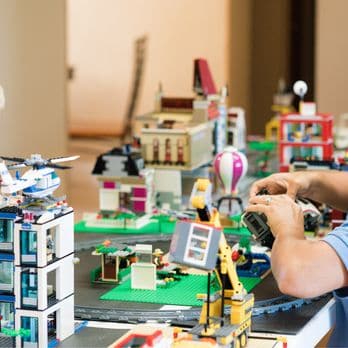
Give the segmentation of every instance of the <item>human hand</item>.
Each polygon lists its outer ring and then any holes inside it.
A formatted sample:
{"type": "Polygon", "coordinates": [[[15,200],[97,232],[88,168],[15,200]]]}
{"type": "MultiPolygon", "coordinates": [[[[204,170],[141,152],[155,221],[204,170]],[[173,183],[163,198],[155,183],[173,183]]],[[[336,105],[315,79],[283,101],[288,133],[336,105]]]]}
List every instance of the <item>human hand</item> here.
{"type": "Polygon", "coordinates": [[[309,189],[311,183],[312,177],[311,173],[305,172],[297,172],[295,173],[279,173],[273,174],[263,179],[261,179],[253,183],[250,190],[250,198],[255,197],[262,189],[266,189],[270,195],[286,194],[294,199],[298,194],[304,196],[309,189]]]}
{"type": "Polygon", "coordinates": [[[285,194],[281,194],[277,195],[262,195],[251,197],[249,201],[250,205],[246,209],[247,212],[251,212],[264,213],[267,218],[267,222],[273,234],[276,238],[283,237],[294,237],[297,239],[304,239],[304,219],[302,210],[298,204],[289,196],[285,194]]]}

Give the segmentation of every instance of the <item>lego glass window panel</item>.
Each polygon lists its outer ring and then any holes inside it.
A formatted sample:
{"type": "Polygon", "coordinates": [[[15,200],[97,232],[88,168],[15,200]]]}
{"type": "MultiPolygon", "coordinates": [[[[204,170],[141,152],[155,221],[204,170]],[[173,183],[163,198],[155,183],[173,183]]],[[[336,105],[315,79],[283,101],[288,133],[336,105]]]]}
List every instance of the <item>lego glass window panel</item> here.
{"type": "Polygon", "coordinates": [[[169,260],[176,263],[206,270],[212,270],[216,267],[217,255],[221,233],[220,229],[217,229],[210,225],[201,224],[188,221],[179,221],[176,225],[175,231],[172,238],[169,254],[169,260]]]}
{"type": "Polygon", "coordinates": [[[47,258],[47,262],[51,262],[55,259],[56,255],[56,240],[57,234],[56,236],[57,225],[56,227],[50,228],[46,231],[46,248],[47,246],[46,252],[47,258]]]}
{"type": "Polygon", "coordinates": [[[47,305],[50,306],[54,305],[58,301],[57,296],[57,287],[56,289],[57,283],[57,269],[55,269],[47,273],[47,305]]]}
{"type": "MultiPolygon", "coordinates": [[[[22,341],[24,342],[23,346],[25,347],[28,346],[32,346],[32,345],[28,345],[25,343],[30,343],[37,344],[38,342],[38,318],[32,317],[21,317],[21,328],[22,328],[29,331],[27,332],[30,332],[30,334],[22,337],[22,341]]],[[[33,344],[33,348],[34,347],[38,346],[33,344]]]]}
{"type": "Polygon", "coordinates": [[[1,315],[0,326],[1,328],[12,329],[14,329],[14,304],[9,302],[0,302],[0,317],[1,315]]]}
{"type": "Polygon", "coordinates": [[[33,272],[28,271],[30,270],[26,270],[21,273],[21,299],[22,303],[21,304],[22,308],[27,309],[25,308],[33,309],[37,308],[38,304],[38,284],[37,273],[33,272]]]}
{"type": "Polygon", "coordinates": [[[13,220],[7,219],[0,219],[0,250],[12,250],[13,248],[13,235],[14,225],[13,220]]]}
{"type": "Polygon", "coordinates": [[[210,244],[211,234],[212,228],[194,225],[191,226],[188,243],[186,248],[184,260],[189,263],[196,264],[201,266],[205,264],[207,259],[210,244]]]}
{"type": "Polygon", "coordinates": [[[301,146],[295,147],[287,146],[289,147],[284,147],[284,158],[286,163],[290,163],[291,160],[295,158],[306,158],[319,159],[317,160],[323,159],[324,155],[323,154],[323,148],[319,146],[311,146],[313,147],[305,146],[301,146]]]}
{"type": "Polygon", "coordinates": [[[22,264],[31,265],[36,265],[37,263],[37,231],[20,230],[20,244],[21,258],[21,262],[22,264]]]}
{"type": "Polygon", "coordinates": [[[14,270],[14,265],[12,261],[0,261],[0,292],[13,292],[14,284],[14,273],[13,268],[14,270]]]}

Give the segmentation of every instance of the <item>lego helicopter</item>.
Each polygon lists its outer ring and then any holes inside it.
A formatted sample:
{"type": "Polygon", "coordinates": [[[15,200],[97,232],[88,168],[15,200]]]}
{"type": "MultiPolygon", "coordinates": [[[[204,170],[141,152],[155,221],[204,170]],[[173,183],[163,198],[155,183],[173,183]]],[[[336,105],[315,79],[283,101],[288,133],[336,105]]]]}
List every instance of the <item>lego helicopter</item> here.
{"type": "Polygon", "coordinates": [[[6,166],[5,162],[0,162],[0,181],[1,193],[7,195],[16,193],[22,191],[23,195],[35,199],[49,197],[60,185],[61,181],[58,175],[56,174],[55,169],[70,169],[70,166],[61,165],[56,163],[76,160],[79,156],[60,157],[45,159],[39,154],[32,154],[30,158],[27,159],[15,157],[0,156],[1,159],[8,161],[16,162],[15,164],[6,166]],[[16,178],[14,179],[8,170],[24,168],[25,167],[32,167],[21,176],[18,171],[16,174],[16,178]]]}

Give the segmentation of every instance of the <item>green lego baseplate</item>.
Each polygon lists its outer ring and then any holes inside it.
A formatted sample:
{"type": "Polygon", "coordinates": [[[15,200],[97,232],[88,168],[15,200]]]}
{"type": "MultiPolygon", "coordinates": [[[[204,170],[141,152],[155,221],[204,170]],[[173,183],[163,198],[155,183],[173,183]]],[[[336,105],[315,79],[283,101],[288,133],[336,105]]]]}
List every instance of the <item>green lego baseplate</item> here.
{"type": "MultiPolygon", "coordinates": [[[[175,221],[163,221],[150,219],[152,220],[149,223],[143,227],[138,229],[133,228],[129,228],[105,227],[86,227],[86,221],[82,220],[76,223],[73,230],[77,233],[104,233],[127,234],[172,234],[175,229],[175,221]]],[[[224,227],[224,234],[231,234],[239,236],[245,236],[249,237],[252,235],[246,227],[224,227]]]]}
{"type": "Polygon", "coordinates": [[[112,226],[113,227],[90,227],[86,226],[86,221],[82,220],[76,223],[73,230],[77,233],[104,233],[127,234],[172,234],[175,228],[175,222],[169,221],[163,221],[150,219],[152,220],[147,224],[141,228],[135,229],[137,228],[120,228],[112,226]]]}
{"type": "MultiPolygon", "coordinates": [[[[138,302],[189,306],[202,306],[202,301],[196,298],[196,294],[205,294],[207,289],[207,276],[203,274],[190,274],[180,276],[180,280],[173,283],[166,287],[157,286],[157,290],[149,290],[131,289],[131,280],[127,279],[121,284],[101,296],[99,300],[127,301],[130,302],[138,302]]],[[[240,280],[246,289],[249,293],[255,286],[261,282],[261,278],[255,278],[239,277],[240,280]]],[[[215,276],[213,274],[211,285],[211,293],[220,289],[215,276]]]]}

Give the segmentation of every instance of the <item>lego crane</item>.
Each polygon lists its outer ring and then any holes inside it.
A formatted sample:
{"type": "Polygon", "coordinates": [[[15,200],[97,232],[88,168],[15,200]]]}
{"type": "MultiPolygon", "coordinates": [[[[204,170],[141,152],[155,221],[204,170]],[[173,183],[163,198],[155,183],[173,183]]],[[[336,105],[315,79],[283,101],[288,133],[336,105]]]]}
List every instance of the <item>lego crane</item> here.
{"type": "Polygon", "coordinates": [[[235,264],[232,259],[232,251],[226,240],[221,228],[218,211],[211,204],[211,182],[207,179],[198,179],[194,185],[190,200],[193,207],[197,209],[197,221],[184,221],[178,222],[173,237],[170,249],[170,256],[172,261],[208,271],[208,279],[207,294],[197,296],[204,301],[198,325],[191,330],[191,334],[196,337],[214,337],[219,345],[230,345],[234,347],[245,347],[251,324],[251,314],[255,296],[246,292],[238,277],[235,264]],[[214,294],[210,294],[211,271],[215,271],[221,289],[214,294]],[[229,317],[225,316],[225,305],[229,305],[231,309],[229,317]]]}

